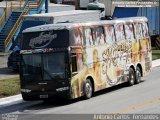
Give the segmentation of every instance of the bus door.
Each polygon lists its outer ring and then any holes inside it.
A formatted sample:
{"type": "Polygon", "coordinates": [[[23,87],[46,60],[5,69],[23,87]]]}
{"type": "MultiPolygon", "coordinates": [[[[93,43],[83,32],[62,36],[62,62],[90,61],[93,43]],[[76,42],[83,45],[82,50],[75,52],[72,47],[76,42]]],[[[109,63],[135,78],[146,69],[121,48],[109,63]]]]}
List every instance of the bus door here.
{"type": "Polygon", "coordinates": [[[83,81],[85,77],[85,73],[86,69],[84,69],[83,60],[82,53],[82,49],[80,48],[71,48],[71,62],[70,66],[71,70],[71,77],[72,75],[71,80],[72,94],[72,98],[76,98],[82,95],[83,89],[83,81]]]}

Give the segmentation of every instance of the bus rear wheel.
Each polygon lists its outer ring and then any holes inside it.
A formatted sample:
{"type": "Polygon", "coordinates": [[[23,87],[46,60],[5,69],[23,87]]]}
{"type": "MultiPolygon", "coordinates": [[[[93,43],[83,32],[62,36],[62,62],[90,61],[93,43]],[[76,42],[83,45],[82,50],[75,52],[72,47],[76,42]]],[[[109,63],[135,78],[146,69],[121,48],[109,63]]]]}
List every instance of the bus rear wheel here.
{"type": "Polygon", "coordinates": [[[139,67],[137,67],[136,72],[136,76],[135,83],[138,84],[141,82],[141,71],[139,67]]]}
{"type": "Polygon", "coordinates": [[[133,68],[129,68],[129,72],[128,81],[128,85],[130,86],[134,85],[135,81],[135,72],[133,68]]]}
{"type": "Polygon", "coordinates": [[[92,97],[93,91],[93,87],[91,82],[90,79],[87,79],[84,84],[84,95],[85,99],[88,99],[92,97]]]}

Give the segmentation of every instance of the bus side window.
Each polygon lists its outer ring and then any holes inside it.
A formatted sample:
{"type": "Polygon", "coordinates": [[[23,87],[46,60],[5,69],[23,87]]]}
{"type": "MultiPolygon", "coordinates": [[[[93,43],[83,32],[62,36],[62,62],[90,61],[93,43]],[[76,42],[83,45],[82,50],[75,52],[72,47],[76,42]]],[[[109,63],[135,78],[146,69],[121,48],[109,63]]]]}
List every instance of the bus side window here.
{"type": "Polygon", "coordinates": [[[132,24],[127,24],[125,25],[124,26],[125,30],[126,40],[130,40],[133,41],[134,39],[133,27],[132,24]]]}
{"type": "Polygon", "coordinates": [[[82,31],[82,28],[80,27],[75,27],[70,33],[70,45],[75,46],[81,46],[83,44],[83,40],[82,33],[83,35],[82,31]]]}
{"type": "Polygon", "coordinates": [[[91,29],[89,28],[84,28],[84,37],[83,35],[84,39],[84,44],[87,46],[93,45],[92,34],[91,33],[91,29]]]}
{"type": "Polygon", "coordinates": [[[124,40],[125,40],[125,36],[123,26],[123,24],[116,24],[114,25],[115,29],[116,39],[117,41],[124,40]]]}
{"type": "Polygon", "coordinates": [[[106,43],[107,43],[111,44],[115,42],[115,38],[114,29],[113,25],[106,25],[105,28],[105,33],[106,39],[105,37],[106,41],[105,39],[106,43]]]}
{"type": "Polygon", "coordinates": [[[93,40],[93,44],[96,45],[104,44],[105,43],[104,39],[105,41],[104,36],[104,30],[102,26],[98,27],[96,27],[92,28],[92,34],[93,40]]]}
{"type": "Polygon", "coordinates": [[[71,59],[72,63],[72,74],[77,73],[77,60],[76,53],[72,53],[71,59]]]}
{"type": "Polygon", "coordinates": [[[104,45],[105,43],[105,39],[104,28],[102,27],[98,27],[99,31],[99,36],[98,37],[99,41],[99,45],[104,45]]]}
{"type": "Polygon", "coordinates": [[[142,23],[143,36],[146,37],[148,37],[149,33],[148,32],[148,26],[146,22],[144,23],[142,23]]]}
{"type": "Polygon", "coordinates": [[[141,39],[143,37],[142,32],[142,28],[140,23],[136,23],[135,25],[134,23],[135,33],[136,39],[141,39]]]}

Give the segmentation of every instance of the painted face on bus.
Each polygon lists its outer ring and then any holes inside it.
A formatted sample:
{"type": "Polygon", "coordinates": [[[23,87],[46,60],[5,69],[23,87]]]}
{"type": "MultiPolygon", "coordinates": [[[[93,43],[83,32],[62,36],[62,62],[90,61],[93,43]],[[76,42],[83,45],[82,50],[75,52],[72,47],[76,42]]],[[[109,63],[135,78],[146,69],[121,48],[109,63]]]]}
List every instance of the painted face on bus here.
{"type": "Polygon", "coordinates": [[[77,29],[74,29],[74,33],[75,45],[81,45],[82,42],[81,31],[78,27],[77,29]]]}
{"type": "Polygon", "coordinates": [[[101,84],[102,83],[101,78],[101,70],[100,65],[101,67],[100,63],[100,59],[98,55],[98,50],[96,49],[94,49],[93,54],[93,72],[96,78],[96,82],[97,84],[101,84]]]}
{"type": "Polygon", "coordinates": [[[98,51],[95,49],[93,52],[93,61],[94,63],[98,62],[98,58],[99,60],[98,55],[98,51]]]}

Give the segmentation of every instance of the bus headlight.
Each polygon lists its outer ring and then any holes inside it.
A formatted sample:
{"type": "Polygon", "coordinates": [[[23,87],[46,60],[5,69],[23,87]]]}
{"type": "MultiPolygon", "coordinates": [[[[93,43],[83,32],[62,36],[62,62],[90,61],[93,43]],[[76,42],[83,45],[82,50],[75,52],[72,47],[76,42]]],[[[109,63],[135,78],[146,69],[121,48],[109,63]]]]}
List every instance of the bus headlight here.
{"type": "Polygon", "coordinates": [[[21,92],[30,93],[31,91],[32,90],[26,89],[21,89],[21,92]]]}
{"type": "Polygon", "coordinates": [[[69,90],[69,87],[64,87],[60,88],[55,89],[57,90],[55,91],[60,92],[64,91],[69,90]]]}

